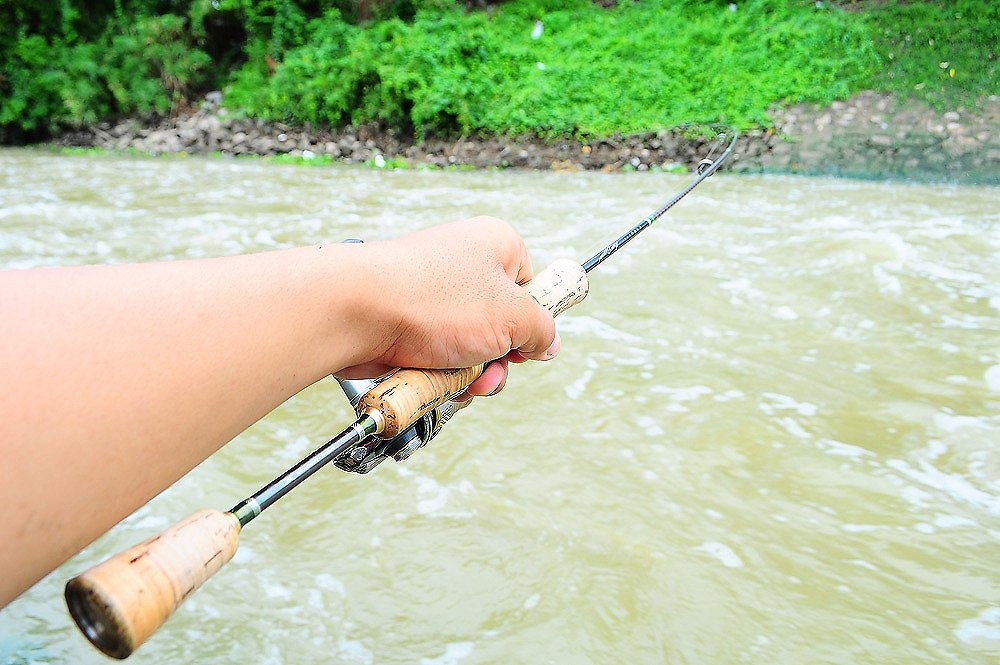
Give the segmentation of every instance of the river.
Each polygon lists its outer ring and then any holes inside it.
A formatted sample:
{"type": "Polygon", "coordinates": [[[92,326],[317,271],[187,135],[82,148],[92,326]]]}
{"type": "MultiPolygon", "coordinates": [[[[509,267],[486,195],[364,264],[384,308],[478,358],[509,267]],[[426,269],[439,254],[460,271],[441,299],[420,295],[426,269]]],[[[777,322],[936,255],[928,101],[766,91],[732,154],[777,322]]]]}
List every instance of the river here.
{"type": "MultiPolygon", "coordinates": [[[[588,299],[559,319],[564,349],[555,362],[517,366],[504,392],[459,413],[435,441],[404,463],[387,462],[365,477],[325,468],[246,529],[237,556],[130,659],[135,663],[305,663],[465,665],[492,663],[996,663],[1000,655],[1000,194],[997,188],[720,174],[711,178],[643,235],[595,271],[588,299]]],[[[526,172],[455,172],[276,165],[252,160],[63,156],[31,150],[0,150],[0,266],[7,268],[215,256],[357,237],[375,240],[473,214],[492,214],[510,220],[528,241],[536,270],[559,257],[583,260],[661,204],[685,179],[675,175],[526,172]]],[[[65,609],[61,590],[68,578],[203,507],[228,508],[346,425],[352,415],[336,383],[329,378],[300,393],[0,612],[0,661],[8,663],[107,663],[75,629],[65,609]]]]}

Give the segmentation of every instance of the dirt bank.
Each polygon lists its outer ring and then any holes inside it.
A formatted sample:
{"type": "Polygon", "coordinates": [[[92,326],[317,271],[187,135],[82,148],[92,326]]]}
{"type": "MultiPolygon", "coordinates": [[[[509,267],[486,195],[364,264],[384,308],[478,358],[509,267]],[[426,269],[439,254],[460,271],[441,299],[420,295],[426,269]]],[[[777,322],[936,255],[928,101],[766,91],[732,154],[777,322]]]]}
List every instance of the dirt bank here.
{"type": "MultiPolygon", "coordinates": [[[[221,107],[221,94],[212,93],[198,111],[147,123],[131,120],[108,123],[65,134],[55,141],[57,145],[98,147],[111,150],[136,150],[155,154],[170,153],[241,155],[288,155],[356,163],[373,162],[376,166],[417,165],[574,170],[673,170],[693,168],[704,155],[706,142],[666,131],[586,142],[566,139],[552,142],[534,138],[428,138],[420,142],[370,125],[336,132],[240,118],[221,107]]],[[[1000,184],[1000,96],[989,97],[975,110],[961,108],[942,112],[920,103],[902,103],[888,95],[868,92],[824,108],[802,105],[773,109],[774,128],[744,131],[728,170],[746,173],[770,172],[1000,184]]]]}

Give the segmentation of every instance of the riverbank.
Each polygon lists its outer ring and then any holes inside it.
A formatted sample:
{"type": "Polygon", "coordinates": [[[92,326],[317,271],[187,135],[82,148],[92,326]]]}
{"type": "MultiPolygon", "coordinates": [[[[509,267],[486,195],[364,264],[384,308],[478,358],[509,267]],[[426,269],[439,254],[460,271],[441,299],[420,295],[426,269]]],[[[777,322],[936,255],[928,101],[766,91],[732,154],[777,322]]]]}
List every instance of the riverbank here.
{"type": "MultiPolygon", "coordinates": [[[[491,137],[429,138],[422,141],[371,124],[335,132],[306,126],[299,127],[241,117],[221,106],[221,95],[213,92],[196,111],[147,122],[132,120],[100,124],[60,136],[51,144],[156,154],[170,153],[275,156],[321,162],[368,163],[381,168],[429,167],[628,171],[679,171],[693,169],[707,151],[706,140],[667,131],[613,137],[591,141],[491,137]]],[[[921,102],[904,102],[889,94],[866,92],[824,107],[806,103],[772,110],[773,127],[743,132],[727,170],[742,173],[791,173],[850,177],[956,181],[975,184],[1000,184],[1000,96],[984,99],[978,108],[941,111],[921,102]]]]}

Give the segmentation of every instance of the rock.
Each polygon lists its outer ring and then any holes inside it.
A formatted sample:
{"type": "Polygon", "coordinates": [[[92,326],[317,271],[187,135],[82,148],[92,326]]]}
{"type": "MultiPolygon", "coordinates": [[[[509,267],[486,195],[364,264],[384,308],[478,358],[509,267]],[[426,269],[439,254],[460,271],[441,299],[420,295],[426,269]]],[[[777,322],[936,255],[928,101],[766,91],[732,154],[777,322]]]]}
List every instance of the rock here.
{"type": "MultiPolygon", "coordinates": [[[[102,146],[118,150],[132,148],[153,152],[189,151],[196,153],[223,151],[229,154],[327,154],[345,163],[366,162],[373,154],[402,155],[412,164],[470,164],[479,167],[504,167],[617,170],[628,167],[643,171],[655,164],[666,170],[675,170],[679,164],[692,169],[710,147],[710,142],[689,140],[668,130],[583,142],[566,138],[549,142],[533,138],[456,138],[427,137],[421,144],[375,125],[348,127],[338,131],[237,118],[218,105],[222,97],[212,96],[196,112],[162,119],[154,123],[125,120],[67,134],[63,144],[102,146]]],[[[1000,183],[1000,138],[995,129],[1000,123],[1000,96],[983,101],[981,106],[942,113],[912,100],[904,103],[889,95],[869,92],[820,109],[810,103],[771,109],[772,126],[752,128],[742,134],[735,153],[725,168],[743,172],[786,170],[817,173],[886,174],[937,173],[965,177],[971,173],[988,173],[1000,183]]]]}
{"type": "Polygon", "coordinates": [[[198,117],[195,127],[200,131],[208,133],[216,132],[220,130],[222,125],[221,121],[217,115],[207,115],[205,116],[198,117]]]}

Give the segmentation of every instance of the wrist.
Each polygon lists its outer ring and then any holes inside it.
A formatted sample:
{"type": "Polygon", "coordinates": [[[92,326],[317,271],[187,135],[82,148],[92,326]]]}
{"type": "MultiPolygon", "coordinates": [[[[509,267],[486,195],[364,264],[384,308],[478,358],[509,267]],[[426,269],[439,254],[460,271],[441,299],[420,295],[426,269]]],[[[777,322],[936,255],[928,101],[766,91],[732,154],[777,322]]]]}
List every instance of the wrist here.
{"type": "Polygon", "coordinates": [[[385,264],[377,244],[346,243],[331,243],[315,246],[312,253],[317,262],[314,300],[322,318],[321,346],[325,373],[335,373],[345,368],[365,364],[384,353],[391,344],[387,334],[393,311],[390,305],[392,289],[387,286],[384,276],[390,273],[392,267],[385,264]]]}

